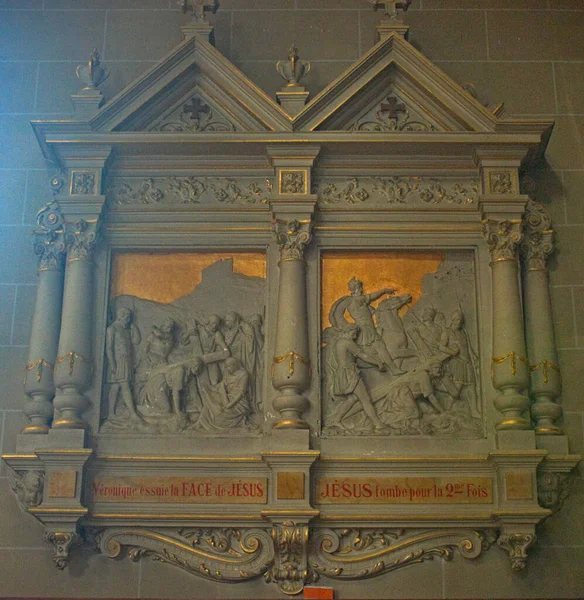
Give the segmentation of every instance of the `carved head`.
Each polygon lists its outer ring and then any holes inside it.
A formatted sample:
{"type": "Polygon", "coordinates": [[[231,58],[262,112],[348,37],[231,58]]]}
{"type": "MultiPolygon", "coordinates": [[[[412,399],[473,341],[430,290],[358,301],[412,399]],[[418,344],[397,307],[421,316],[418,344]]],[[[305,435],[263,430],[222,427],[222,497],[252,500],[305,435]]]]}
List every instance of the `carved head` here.
{"type": "Polygon", "coordinates": [[[428,307],[426,308],[425,308],[422,314],[422,320],[426,322],[433,322],[436,315],[436,309],[432,307],[428,307]]]}
{"type": "Polygon", "coordinates": [[[30,470],[22,477],[23,493],[23,503],[29,507],[34,507],[39,505],[42,501],[42,497],[44,480],[44,476],[43,472],[30,470]]]}
{"type": "Polygon", "coordinates": [[[221,322],[221,318],[217,315],[216,314],[212,314],[209,318],[207,322],[207,327],[212,333],[216,332],[219,328],[221,322]]]}
{"type": "Polygon", "coordinates": [[[121,323],[126,328],[130,323],[132,319],[132,311],[125,307],[123,307],[117,310],[117,321],[121,323]]]}
{"type": "Polygon", "coordinates": [[[464,323],[464,316],[461,310],[457,309],[452,313],[451,318],[451,326],[455,329],[460,329],[464,323]]]}
{"type": "Polygon", "coordinates": [[[233,374],[237,372],[239,370],[240,366],[239,362],[235,357],[230,357],[226,359],[225,364],[228,373],[233,374]]]}
{"type": "Polygon", "coordinates": [[[160,328],[164,333],[171,333],[175,325],[175,321],[170,317],[167,317],[163,322],[160,328]]]}
{"type": "Polygon", "coordinates": [[[362,281],[353,277],[348,283],[348,287],[352,295],[361,295],[363,292],[363,285],[362,281]]]}
{"type": "Polygon", "coordinates": [[[235,327],[236,327],[239,322],[239,315],[233,311],[227,311],[225,315],[224,322],[227,327],[227,328],[231,329],[235,327]]]}
{"type": "Polygon", "coordinates": [[[254,314],[250,316],[249,321],[250,324],[256,326],[261,326],[263,323],[263,317],[259,314],[254,314]]]}
{"type": "Polygon", "coordinates": [[[348,324],[343,330],[343,335],[348,338],[354,340],[356,339],[359,333],[359,327],[356,325],[352,324],[348,324]]]}

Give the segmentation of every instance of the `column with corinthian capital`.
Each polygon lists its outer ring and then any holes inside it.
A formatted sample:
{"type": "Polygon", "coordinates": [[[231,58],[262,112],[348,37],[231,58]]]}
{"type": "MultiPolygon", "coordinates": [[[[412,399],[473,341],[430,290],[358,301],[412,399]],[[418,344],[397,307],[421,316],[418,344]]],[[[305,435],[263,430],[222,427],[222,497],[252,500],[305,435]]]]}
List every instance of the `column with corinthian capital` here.
{"type": "Polygon", "coordinates": [[[93,369],[91,355],[93,267],[92,257],[98,231],[98,221],[80,220],[74,223],[66,223],[65,238],[67,245],[67,256],[62,318],[58,354],[55,367],[55,384],[57,392],[53,403],[56,411],[53,427],[67,429],[84,429],[88,426],[82,415],[88,405],[83,393],[91,383],[93,369]]]}
{"type": "Polygon", "coordinates": [[[518,247],[523,239],[521,221],[517,219],[487,219],[483,221],[485,238],[488,244],[491,257],[493,308],[493,348],[491,374],[493,386],[498,393],[493,404],[504,416],[496,425],[496,430],[515,430],[532,429],[528,413],[529,399],[524,393],[529,384],[529,366],[526,354],[521,301],[518,280],[518,247]]]}
{"type": "Polygon", "coordinates": [[[553,249],[553,232],[551,228],[551,218],[540,204],[530,200],[527,205],[523,221],[524,237],[521,250],[525,268],[523,282],[527,351],[530,364],[530,389],[532,401],[531,413],[535,423],[535,432],[539,435],[561,435],[564,431],[554,423],[562,414],[562,408],[554,401],[560,395],[561,383],[554,333],[547,264],[547,260],[553,249]]]}
{"type": "Polygon", "coordinates": [[[61,316],[65,251],[64,233],[63,229],[64,221],[57,202],[50,202],[37,215],[38,228],[34,232],[34,251],[39,256],[37,296],[31,331],[28,361],[26,367],[24,388],[27,397],[23,411],[29,421],[22,431],[23,434],[48,433],[53,413],[53,399],[55,392],[53,370],[57,354],[61,316]]]}

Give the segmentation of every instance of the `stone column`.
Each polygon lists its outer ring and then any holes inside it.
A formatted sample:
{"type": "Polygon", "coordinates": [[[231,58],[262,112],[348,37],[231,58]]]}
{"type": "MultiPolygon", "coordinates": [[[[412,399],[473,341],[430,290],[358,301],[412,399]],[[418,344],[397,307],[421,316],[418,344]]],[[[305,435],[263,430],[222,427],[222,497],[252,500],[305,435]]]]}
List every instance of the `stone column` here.
{"type": "Polygon", "coordinates": [[[561,393],[561,381],[554,335],[547,263],[547,259],[553,250],[553,232],[551,228],[551,219],[541,204],[529,200],[523,222],[525,237],[521,248],[525,266],[523,282],[527,352],[530,364],[530,389],[532,401],[531,413],[535,423],[535,433],[542,435],[561,435],[564,431],[554,423],[562,414],[562,408],[554,401],[561,393]]]}
{"type": "Polygon", "coordinates": [[[499,393],[495,400],[495,406],[504,416],[496,425],[496,430],[531,429],[530,420],[523,415],[529,409],[529,398],[522,392],[529,386],[529,367],[525,347],[521,301],[518,280],[518,269],[517,248],[522,239],[520,220],[496,220],[488,219],[483,221],[485,237],[489,246],[491,256],[493,307],[493,345],[491,374],[493,386],[499,393]]]}
{"type": "Polygon", "coordinates": [[[274,424],[274,428],[308,428],[307,423],[300,418],[308,406],[308,401],[301,393],[311,385],[311,367],[309,353],[306,287],[306,264],[304,258],[304,248],[311,240],[312,223],[308,221],[303,222],[293,219],[288,221],[275,221],[274,230],[280,251],[278,305],[275,351],[272,368],[272,385],[279,393],[274,402],[274,406],[283,417],[274,424]]]}
{"type": "Polygon", "coordinates": [[[55,369],[55,383],[57,390],[53,405],[58,412],[53,424],[53,428],[76,429],[85,429],[87,425],[82,415],[89,404],[83,394],[91,382],[93,366],[91,356],[93,277],[92,255],[97,236],[98,220],[90,221],[80,220],[75,223],[66,225],[67,258],[62,317],[58,354],[55,369]]]}
{"type": "Polygon", "coordinates": [[[24,388],[27,397],[23,411],[29,421],[21,433],[30,434],[37,433],[46,434],[49,430],[49,424],[53,414],[53,406],[52,402],[55,392],[53,373],[57,352],[61,317],[65,247],[62,216],[57,202],[53,202],[46,205],[37,215],[38,229],[34,231],[34,251],[39,256],[38,279],[38,287],[30,339],[28,362],[26,367],[24,388]]]}

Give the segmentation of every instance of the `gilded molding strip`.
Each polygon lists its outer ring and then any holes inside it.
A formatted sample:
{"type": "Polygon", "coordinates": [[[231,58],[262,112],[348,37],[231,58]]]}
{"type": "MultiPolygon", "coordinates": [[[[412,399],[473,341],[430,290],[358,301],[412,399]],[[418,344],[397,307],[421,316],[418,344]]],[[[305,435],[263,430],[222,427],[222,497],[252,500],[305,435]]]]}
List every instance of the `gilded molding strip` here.
{"type": "Polygon", "coordinates": [[[60,364],[64,362],[67,358],[69,362],[68,365],[68,371],[70,376],[72,376],[75,362],[77,360],[83,362],[92,366],[91,360],[83,356],[78,354],[73,351],[70,351],[62,356],[57,358],[57,363],[60,364]]]}
{"type": "Polygon", "coordinates": [[[97,455],[94,459],[105,461],[124,461],[128,460],[135,461],[157,461],[180,462],[262,462],[261,457],[231,457],[233,456],[217,457],[187,456],[176,456],[172,457],[166,456],[153,456],[125,455],[97,455]]]}
{"type": "Polygon", "coordinates": [[[312,374],[310,364],[310,359],[306,359],[301,356],[293,351],[289,351],[288,353],[279,357],[274,357],[272,367],[272,378],[274,378],[274,368],[275,364],[280,364],[287,360],[289,361],[289,376],[293,375],[295,371],[295,361],[299,361],[303,364],[308,366],[309,374],[309,378],[312,374]]]}
{"type": "MultiPolygon", "coordinates": [[[[54,365],[42,358],[34,362],[26,365],[26,371],[29,372],[38,367],[36,379],[37,383],[41,381],[42,376],[43,366],[51,370],[54,368],[54,365]]],[[[26,372],[25,374],[25,384],[26,382],[26,372]]]]}
{"type": "Polygon", "coordinates": [[[501,357],[493,357],[491,367],[491,379],[494,375],[493,365],[498,364],[496,365],[502,364],[508,359],[510,359],[511,374],[515,377],[517,369],[517,360],[525,364],[528,369],[530,368],[527,358],[513,351],[512,351],[501,357]]]}
{"type": "Polygon", "coordinates": [[[534,365],[530,365],[528,369],[533,372],[537,370],[541,367],[543,368],[543,381],[547,384],[549,380],[549,370],[552,369],[559,373],[560,373],[560,369],[559,365],[547,360],[543,360],[538,363],[534,365]]]}
{"type": "Polygon", "coordinates": [[[188,520],[198,521],[222,519],[227,520],[243,520],[245,521],[254,520],[262,521],[261,515],[255,514],[229,514],[225,513],[219,514],[186,514],[164,513],[121,513],[91,512],[89,519],[129,519],[152,520],[167,520],[190,521],[188,520]]]}
{"type": "Polygon", "coordinates": [[[403,521],[436,521],[434,520],[449,521],[492,521],[495,517],[494,513],[474,514],[462,514],[447,515],[443,513],[439,514],[429,514],[426,513],[418,515],[394,515],[389,518],[387,514],[371,515],[354,515],[348,514],[336,515],[320,515],[316,521],[343,521],[379,521],[387,523],[391,523],[403,521]]]}

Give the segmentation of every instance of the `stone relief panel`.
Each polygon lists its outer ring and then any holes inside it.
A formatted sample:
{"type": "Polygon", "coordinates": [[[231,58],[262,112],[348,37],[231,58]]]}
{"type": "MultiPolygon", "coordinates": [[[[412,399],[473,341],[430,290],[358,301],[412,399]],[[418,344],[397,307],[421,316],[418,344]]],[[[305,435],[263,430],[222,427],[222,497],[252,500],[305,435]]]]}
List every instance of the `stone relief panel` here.
{"type": "Polygon", "coordinates": [[[431,178],[394,176],[392,177],[366,177],[349,179],[316,177],[314,187],[317,191],[319,205],[324,207],[328,206],[375,205],[385,206],[392,205],[420,205],[424,206],[439,205],[476,205],[478,200],[478,180],[444,179],[440,180],[431,178]]]}
{"type": "Polygon", "coordinates": [[[219,178],[191,176],[179,177],[162,177],[136,178],[119,179],[113,178],[110,182],[107,192],[107,199],[110,207],[130,205],[223,205],[255,205],[267,204],[271,195],[272,185],[271,179],[243,179],[219,178]]]}
{"type": "Polygon", "coordinates": [[[120,255],[114,258],[110,308],[111,315],[105,342],[105,385],[102,404],[102,432],[188,432],[192,434],[259,433],[263,417],[264,337],[263,324],[265,300],[265,255],[258,253],[234,254],[120,255]]]}
{"type": "Polygon", "coordinates": [[[471,252],[451,251],[444,253],[423,254],[415,252],[387,253],[324,253],[321,258],[323,371],[323,435],[405,435],[482,437],[483,433],[482,410],[479,394],[479,373],[474,264],[471,252]]]}

